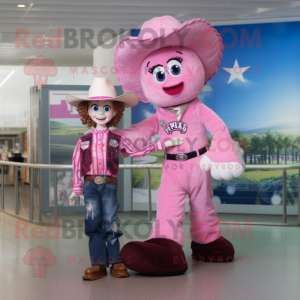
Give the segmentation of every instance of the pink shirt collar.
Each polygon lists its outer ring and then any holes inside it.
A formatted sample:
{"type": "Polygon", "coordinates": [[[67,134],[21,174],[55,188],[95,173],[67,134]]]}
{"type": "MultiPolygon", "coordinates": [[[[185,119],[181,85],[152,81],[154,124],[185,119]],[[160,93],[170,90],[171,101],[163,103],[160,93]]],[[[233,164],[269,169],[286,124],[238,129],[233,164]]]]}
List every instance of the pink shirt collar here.
{"type": "Polygon", "coordinates": [[[101,130],[97,130],[95,127],[92,132],[94,134],[96,134],[100,132],[103,133],[108,133],[109,131],[109,129],[108,128],[101,130]]]}

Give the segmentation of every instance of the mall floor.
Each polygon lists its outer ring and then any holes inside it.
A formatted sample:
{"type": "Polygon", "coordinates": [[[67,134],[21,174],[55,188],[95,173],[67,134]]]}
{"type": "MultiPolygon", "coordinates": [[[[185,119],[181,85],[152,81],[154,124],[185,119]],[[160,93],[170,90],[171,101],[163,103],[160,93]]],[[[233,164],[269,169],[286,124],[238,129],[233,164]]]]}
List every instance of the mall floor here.
{"type": "MultiPolygon", "coordinates": [[[[66,228],[59,228],[59,239],[52,239],[44,233],[48,228],[26,223],[20,224],[18,220],[0,212],[0,291],[1,299],[9,300],[22,299],[38,300],[59,299],[108,299],[194,299],[215,300],[290,299],[299,299],[300,291],[300,227],[254,226],[247,227],[247,232],[239,232],[236,226],[223,226],[223,232],[234,245],[236,250],[236,260],[230,264],[220,264],[210,263],[200,264],[191,260],[191,254],[188,223],[184,223],[185,237],[184,250],[187,258],[189,269],[184,275],[171,277],[154,277],[142,276],[130,270],[130,277],[119,279],[108,276],[94,282],[84,281],[80,279],[88,265],[88,240],[84,234],[82,228],[75,228],[73,232],[66,232],[66,228]],[[34,249],[39,246],[50,249],[55,259],[55,265],[47,266],[45,276],[41,273],[34,277],[33,265],[25,264],[24,257],[30,249],[34,249]],[[28,225],[22,233],[18,236],[19,228],[28,225]]],[[[120,238],[121,246],[132,240],[142,240],[148,238],[150,224],[138,224],[125,226],[126,234],[120,238]]]]}

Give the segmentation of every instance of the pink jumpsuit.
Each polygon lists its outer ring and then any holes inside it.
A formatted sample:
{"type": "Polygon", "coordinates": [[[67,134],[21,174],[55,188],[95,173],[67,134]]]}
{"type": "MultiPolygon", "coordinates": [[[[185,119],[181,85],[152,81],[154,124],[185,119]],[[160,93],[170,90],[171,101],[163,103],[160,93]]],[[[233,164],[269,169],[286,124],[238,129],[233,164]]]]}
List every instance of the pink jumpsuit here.
{"type": "MultiPolygon", "coordinates": [[[[165,238],[173,240],[183,246],[184,242],[184,236],[183,225],[185,217],[185,211],[186,193],[189,197],[190,212],[189,214],[190,224],[190,232],[192,240],[201,244],[206,244],[212,242],[221,236],[221,228],[212,199],[213,195],[211,173],[202,171],[199,164],[201,159],[198,152],[198,157],[192,158],[185,161],[169,160],[165,159],[163,162],[163,171],[157,199],[157,217],[155,223],[154,221],[150,238],[165,238]]],[[[158,134],[160,141],[163,142],[175,137],[179,137],[184,138],[184,145],[171,147],[166,149],[166,153],[175,154],[192,152],[207,146],[208,142],[207,135],[207,130],[212,134],[213,138],[211,148],[205,153],[214,163],[235,162],[240,162],[237,153],[232,146],[233,142],[225,123],[210,109],[197,98],[190,103],[179,122],[174,114],[166,112],[163,108],[158,108],[157,113],[137,125],[133,125],[129,128],[121,131],[122,135],[134,141],[143,138],[145,143],[149,140],[151,136],[158,134]]]]}

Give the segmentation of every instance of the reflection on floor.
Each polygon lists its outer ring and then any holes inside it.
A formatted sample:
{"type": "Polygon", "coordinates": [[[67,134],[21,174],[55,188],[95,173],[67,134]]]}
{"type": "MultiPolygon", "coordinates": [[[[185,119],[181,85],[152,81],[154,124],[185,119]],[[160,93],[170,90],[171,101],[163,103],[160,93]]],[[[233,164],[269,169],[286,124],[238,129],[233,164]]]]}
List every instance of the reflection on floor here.
{"type": "MultiPolygon", "coordinates": [[[[11,300],[20,299],[28,300],[43,299],[141,299],[211,299],[216,300],[251,299],[293,300],[299,299],[300,291],[299,279],[300,275],[300,227],[254,226],[249,226],[245,232],[237,230],[238,226],[222,226],[223,232],[234,245],[236,250],[236,260],[230,264],[200,264],[191,260],[191,254],[188,224],[184,224],[185,238],[184,250],[187,258],[189,268],[185,275],[170,277],[152,277],[142,276],[130,270],[130,278],[119,279],[108,276],[93,282],[82,281],[81,277],[88,266],[88,239],[84,234],[82,228],[59,228],[58,239],[52,237],[46,233],[46,227],[41,227],[31,224],[20,224],[19,220],[0,213],[0,283],[1,299],[11,300]],[[45,267],[36,269],[26,257],[24,263],[24,259],[29,249],[34,249],[39,246],[51,250],[54,259],[45,267]],[[24,227],[23,231],[19,229],[24,227]]],[[[147,239],[150,228],[149,224],[123,225],[124,235],[120,238],[121,246],[130,241],[147,239]]],[[[137,213],[136,218],[144,218],[148,215],[137,213]]],[[[124,214],[123,219],[129,217],[124,214]]]]}

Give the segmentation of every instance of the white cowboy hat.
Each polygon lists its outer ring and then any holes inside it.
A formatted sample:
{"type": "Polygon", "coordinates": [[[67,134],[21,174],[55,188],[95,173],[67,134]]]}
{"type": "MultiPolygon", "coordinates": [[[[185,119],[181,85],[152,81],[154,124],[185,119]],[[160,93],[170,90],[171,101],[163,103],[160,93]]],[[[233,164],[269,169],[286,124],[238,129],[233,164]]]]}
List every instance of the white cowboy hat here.
{"type": "Polygon", "coordinates": [[[80,103],[84,101],[103,100],[109,100],[123,102],[125,108],[132,107],[138,104],[139,100],[136,94],[132,93],[128,93],[117,97],[115,89],[110,79],[106,78],[99,78],[95,77],[89,89],[88,98],[82,98],[70,95],[67,95],[66,100],[71,106],[78,107],[80,103]]]}

